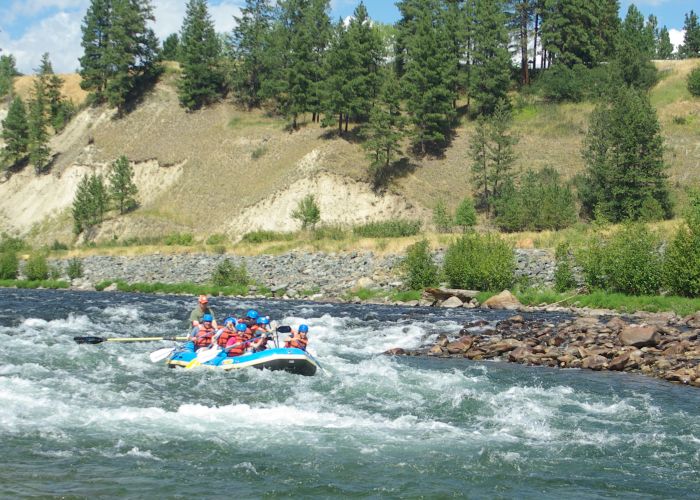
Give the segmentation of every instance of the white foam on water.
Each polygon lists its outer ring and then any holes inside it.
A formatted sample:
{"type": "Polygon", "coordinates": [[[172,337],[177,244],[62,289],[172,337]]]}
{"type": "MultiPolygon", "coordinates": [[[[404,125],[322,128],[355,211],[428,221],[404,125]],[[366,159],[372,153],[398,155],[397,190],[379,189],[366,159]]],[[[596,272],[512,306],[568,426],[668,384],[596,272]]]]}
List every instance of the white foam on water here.
{"type": "Polygon", "coordinates": [[[131,306],[116,306],[112,307],[110,306],[103,309],[103,314],[113,321],[129,321],[136,322],[142,315],[142,311],[139,307],[131,306]]]}
{"type": "Polygon", "coordinates": [[[257,470],[254,465],[250,462],[241,462],[243,463],[235,464],[232,468],[232,469],[237,470],[243,470],[248,473],[255,475],[259,475],[257,470]]]}

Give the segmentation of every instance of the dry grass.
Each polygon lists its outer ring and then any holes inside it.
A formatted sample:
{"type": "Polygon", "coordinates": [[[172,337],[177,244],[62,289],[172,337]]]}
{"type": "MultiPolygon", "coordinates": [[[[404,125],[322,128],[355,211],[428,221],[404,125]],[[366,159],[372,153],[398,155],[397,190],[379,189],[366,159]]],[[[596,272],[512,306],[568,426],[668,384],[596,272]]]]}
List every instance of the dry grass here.
{"type": "MultiPolygon", "coordinates": [[[[81,77],[77,74],[60,74],[59,76],[63,79],[64,83],[62,89],[62,93],[67,99],[72,101],[74,105],[81,106],[87,97],[88,93],[80,88],[81,77]]],[[[19,76],[14,81],[14,90],[24,101],[31,97],[35,76],[19,76]]]]}

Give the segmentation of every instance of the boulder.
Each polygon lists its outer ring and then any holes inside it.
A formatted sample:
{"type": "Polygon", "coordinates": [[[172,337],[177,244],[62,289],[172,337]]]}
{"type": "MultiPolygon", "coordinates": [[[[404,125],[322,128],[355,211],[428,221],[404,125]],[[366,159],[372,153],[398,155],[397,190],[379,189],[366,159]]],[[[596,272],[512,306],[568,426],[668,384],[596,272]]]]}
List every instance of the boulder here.
{"type": "Polygon", "coordinates": [[[383,353],[385,355],[398,356],[407,354],[405,350],[402,348],[393,348],[388,350],[383,353]]]}
{"type": "Polygon", "coordinates": [[[483,303],[482,307],[491,309],[504,310],[514,310],[523,306],[514,295],[509,290],[504,290],[504,291],[490,298],[483,303]]]}
{"type": "Polygon", "coordinates": [[[449,342],[447,335],[443,333],[444,334],[439,334],[435,345],[436,345],[442,348],[447,346],[449,342]]]}
{"type": "Polygon", "coordinates": [[[473,344],[474,338],[470,336],[464,336],[456,341],[447,344],[446,348],[449,354],[454,354],[463,353],[469,350],[473,344]]]}
{"type": "Polygon", "coordinates": [[[427,288],[423,293],[423,297],[427,299],[432,299],[433,301],[440,300],[444,301],[452,297],[457,297],[463,302],[469,302],[476,297],[479,292],[470,290],[441,288],[427,288]]]}
{"type": "Polygon", "coordinates": [[[628,363],[630,358],[630,352],[626,352],[614,358],[609,362],[608,367],[609,370],[620,371],[624,370],[628,363]]]}
{"type": "Polygon", "coordinates": [[[605,326],[614,332],[618,332],[627,327],[627,323],[623,319],[619,317],[614,317],[608,321],[605,326]]]}
{"type": "Polygon", "coordinates": [[[358,291],[362,289],[368,289],[374,287],[375,283],[374,282],[371,278],[367,277],[362,277],[357,280],[356,281],[354,286],[351,290],[355,292],[358,291]]]}
{"type": "Polygon", "coordinates": [[[599,355],[594,355],[586,357],[582,361],[582,368],[592,369],[597,371],[601,370],[606,367],[608,359],[604,357],[599,355]]]}
{"type": "Polygon", "coordinates": [[[519,347],[509,352],[508,359],[512,362],[521,363],[525,361],[532,353],[530,351],[527,347],[519,347]]]}
{"type": "Polygon", "coordinates": [[[438,356],[443,354],[442,348],[438,345],[433,345],[428,352],[428,356],[438,356]]]}
{"type": "Polygon", "coordinates": [[[619,335],[619,339],[623,345],[638,347],[652,347],[657,345],[660,340],[660,335],[656,327],[646,326],[628,326],[623,329],[619,335]]]}
{"type": "Polygon", "coordinates": [[[463,302],[458,297],[454,296],[452,296],[440,304],[441,307],[446,308],[458,308],[463,306],[463,302]]]}
{"type": "Polygon", "coordinates": [[[700,311],[692,315],[686,316],[683,320],[683,321],[688,327],[693,328],[700,328],[700,311]]]}

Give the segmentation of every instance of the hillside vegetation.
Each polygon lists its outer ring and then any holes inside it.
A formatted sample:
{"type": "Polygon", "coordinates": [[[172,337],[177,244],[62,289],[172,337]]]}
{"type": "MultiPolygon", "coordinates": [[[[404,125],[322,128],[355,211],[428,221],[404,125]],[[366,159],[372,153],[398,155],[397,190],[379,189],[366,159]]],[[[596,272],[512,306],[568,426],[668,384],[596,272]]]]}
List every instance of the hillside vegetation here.
{"type": "MultiPolygon", "coordinates": [[[[254,229],[295,230],[299,224],[289,216],[299,200],[309,193],[318,196],[323,224],[348,225],[399,217],[425,220],[426,224],[437,199],[443,199],[451,210],[473,190],[469,146],[476,124],[464,116],[443,156],[409,157],[384,193],[373,193],[369,181],[367,156],[351,135],[339,137],[333,128],[323,128],[301,115],[301,129],[290,133],[284,121],[259,110],[245,111],[227,101],[190,113],[179,106],[176,89],[177,68],[172,65],[133,112],[115,120],[113,111],[105,106],[83,109],[62,133],[52,139],[52,148],[57,154],[50,174],[36,177],[30,170],[12,174],[0,187],[0,231],[26,235],[37,242],[72,241],[70,207],[79,180],[85,172],[106,170],[107,165],[123,153],[134,163],[141,207],[128,215],[110,217],[93,235],[98,241],[189,232],[202,239],[219,232],[234,240],[254,229]]],[[[512,95],[517,137],[515,171],[551,166],[567,179],[584,169],[581,151],[592,103],[545,103],[526,95],[512,95]]],[[[682,199],[684,187],[700,183],[700,100],[692,98],[686,87],[687,74],[700,60],[657,61],[663,79],[651,90],[651,100],[657,110],[666,144],[665,157],[674,194],[682,199]]],[[[65,75],[64,93],[78,104],[84,99],[77,75],[65,75]]],[[[20,77],[15,84],[19,95],[31,88],[31,77],[20,77]]]]}

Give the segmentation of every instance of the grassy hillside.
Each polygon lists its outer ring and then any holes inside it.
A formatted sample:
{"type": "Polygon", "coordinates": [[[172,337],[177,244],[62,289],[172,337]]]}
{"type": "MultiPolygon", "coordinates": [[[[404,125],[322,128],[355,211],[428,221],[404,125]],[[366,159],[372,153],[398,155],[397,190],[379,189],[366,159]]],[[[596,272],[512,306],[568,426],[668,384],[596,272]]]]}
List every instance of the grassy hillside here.
{"type": "MultiPolygon", "coordinates": [[[[177,72],[170,67],[161,81],[132,114],[117,120],[110,109],[102,108],[84,110],[51,145],[59,153],[50,176],[39,185],[30,172],[23,172],[0,186],[0,197],[14,200],[0,205],[0,225],[14,232],[25,232],[33,227],[32,236],[36,241],[71,240],[69,202],[80,175],[91,170],[104,171],[107,165],[122,153],[134,162],[142,193],[141,207],[132,214],[107,221],[96,235],[101,240],[124,237],[165,234],[175,231],[191,232],[200,237],[221,232],[232,238],[255,228],[290,229],[295,223],[288,217],[294,202],[309,191],[321,198],[322,218],[327,223],[357,223],[363,220],[402,217],[429,219],[430,211],[440,197],[453,209],[472,189],[468,151],[475,124],[464,117],[443,157],[411,158],[397,174],[386,195],[374,196],[366,182],[368,161],[358,142],[304,121],[300,130],[292,133],[285,129],[285,122],[259,111],[245,112],[230,103],[221,103],[191,114],[179,107],[175,90],[177,72]],[[17,210],[18,200],[31,200],[32,214],[22,217],[17,210]],[[59,191],[61,203],[45,203],[59,191]]],[[[580,152],[592,106],[588,103],[556,105],[515,96],[515,128],[519,136],[517,170],[553,166],[568,179],[584,168],[580,152]]],[[[650,95],[659,115],[667,147],[666,155],[671,183],[677,194],[686,186],[700,183],[700,100],[691,98],[685,86],[686,75],[699,61],[658,61],[663,78],[650,95]]],[[[77,104],[85,99],[75,75],[66,77],[66,91],[77,104]]],[[[31,78],[25,77],[16,82],[17,91],[23,96],[31,86],[31,78]]]]}

